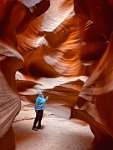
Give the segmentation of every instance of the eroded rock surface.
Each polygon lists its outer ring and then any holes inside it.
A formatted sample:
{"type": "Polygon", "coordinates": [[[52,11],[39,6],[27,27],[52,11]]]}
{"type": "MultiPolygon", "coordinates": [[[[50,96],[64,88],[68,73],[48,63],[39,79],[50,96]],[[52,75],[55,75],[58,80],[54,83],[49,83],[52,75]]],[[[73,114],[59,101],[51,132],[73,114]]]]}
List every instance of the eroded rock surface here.
{"type": "MultiPolygon", "coordinates": [[[[1,85],[0,92],[0,107],[1,113],[0,130],[0,142],[4,141],[2,146],[5,146],[5,139],[9,138],[9,134],[13,134],[11,128],[13,120],[20,109],[20,95],[26,95],[28,99],[34,102],[36,97],[36,90],[43,90],[45,94],[50,95],[50,102],[54,101],[56,105],[60,97],[61,99],[60,104],[62,104],[68,108],[72,108],[71,117],[73,113],[73,107],[75,103],[74,117],[84,120],[90,124],[92,132],[95,136],[93,150],[107,149],[112,150],[113,148],[112,141],[113,134],[112,119],[113,121],[112,108],[112,53],[113,41],[112,37],[113,25],[113,0],[93,0],[95,1],[87,0],[67,0],[43,0],[36,2],[35,0],[36,6],[28,5],[21,1],[15,0],[1,0],[0,11],[0,77],[1,75],[0,81],[1,85]],[[76,81],[82,76],[88,77],[84,85],[80,80],[78,85],[76,81]],[[20,76],[18,79],[16,72],[18,72],[20,76]]],[[[12,142],[14,146],[14,140],[12,137],[12,142]]]]}

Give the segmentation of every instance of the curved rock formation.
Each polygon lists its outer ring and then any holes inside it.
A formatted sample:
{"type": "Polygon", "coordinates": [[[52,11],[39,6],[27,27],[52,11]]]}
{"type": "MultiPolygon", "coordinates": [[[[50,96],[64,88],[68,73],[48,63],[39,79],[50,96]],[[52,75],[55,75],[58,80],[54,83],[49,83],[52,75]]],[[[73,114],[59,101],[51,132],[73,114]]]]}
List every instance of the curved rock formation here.
{"type": "Polygon", "coordinates": [[[1,42],[0,43],[0,119],[0,144],[1,148],[5,150],[10,149],[14,149],[14,134],[11,127],[14,119],[17,114],[19,113],[21,104],[20,103],[20,99],[18,94],[17,93],[16,89],[15,74],[17,70],[21,67],[23,59],[21,55],[13,49],[7,45],[1,42]],[[8,143],[6,145],[6,141],[7,139],[8,143]],[[12,145],[12,147],[9,146],[12,145]]]}
{"type": "MultiPolygon", "coordinates": [[[[60,74],[55,71],[53,66],[47,63],[46,62],[43,57],[44,57],[42,51],[41,53],[38,50],[36,54],[34,50],[34,53],[33,50],[36,46],[32,45],[32,41],[36,42],[36,39],[35,40],[33,36],[34,36],[32,31],[32,36],[29,43],[31,48],[26,51],[25,46],[20,44],[23,39],[21,38],[23,33],[17,36],[17,34],[24,31],[26,27],[28,27],[29,23],[39,15],[40,15],[48,9],[47,4],[46,2],[46,8],[45,6],[43,12],[42,9],[42,4],[41,4],[40,8],[42,12],[39,10],[30,16],[31,18],[25,22],[25,19],[28,17],[25,15],[30,15],[29,11],[31,10],[27,9],[25,5],[18,1],[13,1],[8,0],[6,1],[2,0],[2,2],[4,10],[3,16],[1,16],[1,24],[0,22],[1,28],[1,40],[8,44],[9,45],[4,44],[1,43],[1,65],[1,82],[3,82],[1,92],[4,91],[1,96],[1,109],[3,112],[3,114],[1,113],[3,119],[1,121],[1,131],[2,129],[0,143],[2,146],[4,150],[7,149],[14,149],[14,138],[11,139],[13,140],[9,140],[10,142],[9,144],[13,143],[12,147],[8,146],[5,146],[5,140],[9,137],[9,133],[12,134],[12,130],[10,128],[15,117],[18,112],[19,112],[20,108],[20,99],[18,95],[17,94],[16,89],[15,74],[18,69],[21,68],[21,62],[17,58],[21,59],[20,54],[16,51],[18,51],[22,54],[26,62],[27,60],[28,52],[28,50],[30,54],[32,51],[34,54],[34,59],[30,59],[30,60],[27,66],[27,71],[28,75],[37,76],[39,77],[39,75],[43,76],[47,76],[51,77],[51,76],[55,76],[58,74],[60,74]],[[37,61],[36,56],[38,52],[40,56],[39,64],[37,65],[35,61],[37,61]],[[41,70],[41,68],[37,66],[44,64],[45,68],[41,70]],[[5,109],[7,105],[9,105],[10,113],[7,114],[8,109],[5,109]],[[11,50],[8,45],[12,46],[15,50],[11,50]],[[32,63],[36,64],[33,70],[33,67],[32,63]],[[6,126],[3,126],[4,123],[6,123],[6,126]],[[24,25],[24,29],[22,28],[24,25]],[[25,23],[25,25],[22,24],[25,23]],[[2,59],[3,56],[3,61],[2,59]],[[47,71],[48,73],[45,72],[47,71]],[[53,71],[53,75],[52,74],[53,71]]],[[[57,7],[59,3],[65,6],[63,10],[61,8],[62,12],[63,12],[62,15],[61,20],[59,16],[59,20],[57,24],[53,27],[51,25],[51,32],[56,27],[71,13],[72,9],[72,1],[70,2],[65,3],[65,1],[60,1],[54,6],[57,7]],[[66,11],[65,9],[66,7],[67,9],[66,11]]],[[[29,29],[24,32],[26,32],[28,36],[29,34],[29,29]]],[[[22,42],[26,42],[28,38],[26,36],[24,41],[22,42]]],[[[47,20],[49,23],[52,17],[52,15],[51,18],[47,20]]],[[[39,29],[35,31],[38,33],[39,29]]],[[[35,39],[36,37],[37,39],[36,33],[35,34],[35,39]]],[[[53,16],[52,12],[52,8],[51,13],[53,16]]],[[[46,1],[42,1],[42,3],[44,2],[46,1]]],[[[53,5],[55,4],[53,1],[53,5]]],[[[37,9],[38,5],[36,5],[37,9]]],[[[36,21],[38,24],[40,23],[36,21]]],[[[32,23],[31,26],[32,28],[32,23]]]]}
{"type": "MultiPolygon", "coordinates": [[[[0,98],[0,114],[1,118],[0,125],[0,147],[2,143],[3,150],[12,150],[14,147],[8,149],[5,145],[5,139],[9,138],[9,135],[12,134],[12,141],[14,146],[13,132],[11,126],[14,119],[20,109],[20,99],[18,93],[19,92],[25,95],[34,95],[37,90],[45,90],[45,93],[49,92],[49,93],[53,92],[57,100],[60,92],[63,100],[67,97],[71,100],[65,102],[71,105],[73,112],[73,106],[77,99],[77,105],[78,109],[75,108],[74,112],[74,116],[80,119],[87,121],[90,125],[95,137],[93,150],[97,150],[102,148],[106,150],[110,145],[112,148],[112,138],[113,134],[112,125],[112,75],[112,46],[113,40],[111,36],[113,29],[113,0],[83,0],[85,1],[79,0],[47,0],[31,1],[28,6],[27,0],[1,0],[0,11],[0,38],[4,43],[0,42],[0,81],[1,85],[0,98]],[[80,78],[80,76],[87,76],[89,77],[84,86],[80,84],[79,90],[73,90],[73,82],[75,87],[78,87],[76,82],[77,77],[80,78]],[[20,72],[21,78],[15,77],[17,69],[20,72]],[[65,91],[71,91],[67,94],[65,91]],[[22,80],[17,82],[16,80],[22,80]],[[80,94],[78,98],[79,91],[80,94]],[[70,81],[72,81],[70,85],[70,81]]],[[[113,148],[108,149],[112,150],[113,148]]]]}
{"type": "Polygon", "coordinates": [[[75,107],[74,113],[73,115],[78,118],[84,120],[90,124],[91,129],[95,136],[94,142],[93,145],[93,149],[96,150],[102,149],[103,150],[109,149],[113,149],[112,118],[113,120],[112,109],[112,69],[111,65],[112,61],[112,48],[113,38],[111,34],[113,30],[113,26],[112,28],[113,23],[110,18],[112,18],[113,14],[113,9],[106,0],[102,1],[90,1],[86,0],[84,6],[82,2],[82,1],[77,2],[80,4],[75,3],[75,12],[76,10],[76,6],[78,6],[78,12],[77,10],[78,15],[80,14],[86,18],[85,25],[87,22],[87,20],[93,23],[90,28],[89,23],[88,26],[89,26],[85,32],[82,31],[82,35],[83,39],[85,42],[85,48],[83,45],[82,49],[83,51],[84,48],[85,52],[81,53],[81,59],[86,60],[94,60],[99,58],[100,59],[97,64],[93,72],[84,85],[82,90],[79,95],[77,102],[77,104],[75,107]],[[97,47],[97,41],[99,45],[101,46],[97,47]],[[86,15],[83,15],[83,11],[84,13],[86,15]]]}

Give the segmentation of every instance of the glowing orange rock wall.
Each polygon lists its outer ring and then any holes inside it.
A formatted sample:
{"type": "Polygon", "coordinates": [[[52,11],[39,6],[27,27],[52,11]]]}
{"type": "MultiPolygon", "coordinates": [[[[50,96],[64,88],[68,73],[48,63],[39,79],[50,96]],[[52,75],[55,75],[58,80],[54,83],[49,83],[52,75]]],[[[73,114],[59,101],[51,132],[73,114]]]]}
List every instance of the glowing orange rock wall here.
{"type": "MultiPolygon", "coordinates": [[[[95,135],[95,143],[101,147],[102,143],[104,143],[104,139],[109,142],[105,144],[112,146],[112,136],[113,134],[112,125],[112,103],[112,45],[113,41],[111,35],[113,28],[113,7],[112,9],[113,1],[111,0],[83,0],[51,0],[47,2],[43,1],[35,6],[34,13],[22,3],[18,1],[8,0],[1,0],[0,11],[0,25],[1,41],[5,42],[5,44],[0,43],[0,69],[1,77],[0,81],[2,86],[1,90],[1,103],[8,99],[8,103],[10,106],[14,101],[17,109],[15,112],[13,105],[11,110],[14,111],[9,114],[14,116],[5,119],[9,125],[3,130],[4,132],[0,137],[4,139],[4,135],[10,128],[15,115],[19,112],[20,106],[20,99],[16,87],[15,74],[18,69],[24,75],[24,81],[25,79],[27,84],[32,79],[32,83],[29,87],[35,88],[38,80],[39,82],[41,77],[50,78],[54,78],[63,77],[66,81],[67,84],[70,77],[71,78],[88,75],[89,77],[84,86],[79,96],[77,104],[80,108],[75,111],[75,116],[86,121],[90,124],[92,130],[95,135]],[[6,97],[10,95],[11,101],[6,97]],[[98,144],[99,140],[103,141],[98,144]],[[7,90],[9,93],[5,94],[7,90]],[[107,115],[103,112],[106,111],[107,115]],[[2,92],[3,88],[5,92],[2,92]],[[89,65],[89,72],[88,68],[89,65]]],[[[7,110],[1,105],[1,109],[5,110],[5,114],[7,114],[7,110]]],[[[98,150],[98,146],[93,149],[98,150]]]]}

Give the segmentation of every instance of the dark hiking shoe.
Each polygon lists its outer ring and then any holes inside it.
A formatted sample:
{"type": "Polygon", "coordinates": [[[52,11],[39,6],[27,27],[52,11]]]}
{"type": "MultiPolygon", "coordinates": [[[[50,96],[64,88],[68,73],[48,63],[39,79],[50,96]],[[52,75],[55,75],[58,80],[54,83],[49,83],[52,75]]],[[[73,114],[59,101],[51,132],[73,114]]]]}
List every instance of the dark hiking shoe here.
{"type": "Polygon", "coordinates": [[[36,127],[32,127],[32,130],[37,131],[39,129],[36,127]]]}
{"type": "Polygon", "coordinates": [[[44,129],[44,126],[37,126],[37,129],[44,129]]]}

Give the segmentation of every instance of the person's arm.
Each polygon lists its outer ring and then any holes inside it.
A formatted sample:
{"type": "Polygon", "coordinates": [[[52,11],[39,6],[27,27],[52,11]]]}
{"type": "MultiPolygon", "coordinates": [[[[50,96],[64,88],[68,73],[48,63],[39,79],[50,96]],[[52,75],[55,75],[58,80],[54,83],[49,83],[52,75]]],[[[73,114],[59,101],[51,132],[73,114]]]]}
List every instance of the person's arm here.
{"type": "Polygon", "coordinates": [[[46,96],[45,100],[47,101],[48,100],[48,96],[46,96]]]}
{"type": "Polygon", "coordinates": [[[38,97],[37,96],[35,104],[35,107],[36,109],[39,104],[40,98],[38,97]]]}

